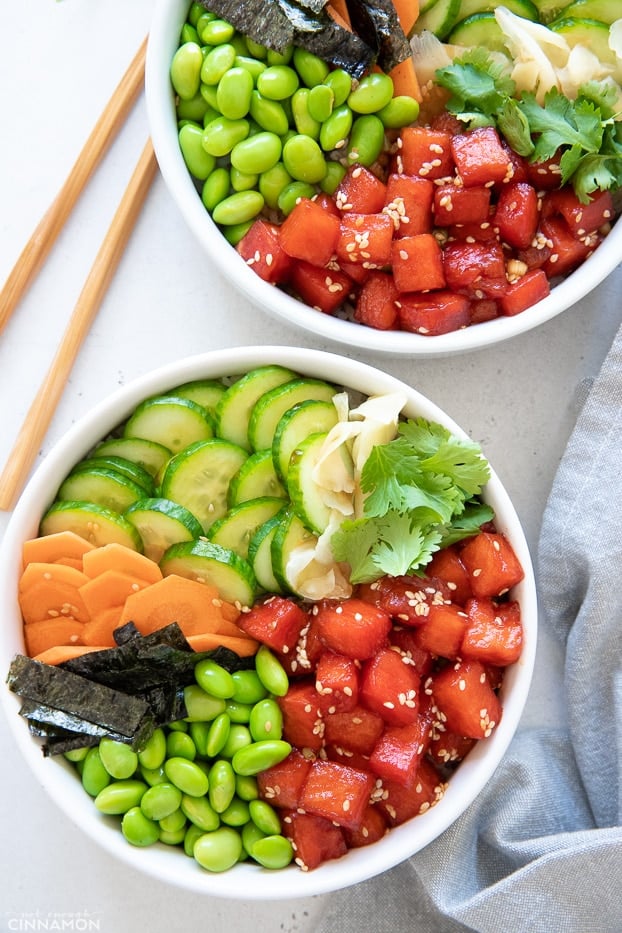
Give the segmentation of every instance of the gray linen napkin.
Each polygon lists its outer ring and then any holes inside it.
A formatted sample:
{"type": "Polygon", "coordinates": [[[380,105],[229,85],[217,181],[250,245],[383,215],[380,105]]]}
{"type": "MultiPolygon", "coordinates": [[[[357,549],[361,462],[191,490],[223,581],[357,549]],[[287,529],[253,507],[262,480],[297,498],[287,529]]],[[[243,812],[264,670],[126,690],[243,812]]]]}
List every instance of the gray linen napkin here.
{"type": "Polygon", "coordinates": [[[365,929],[375,933],[451,933],[467,930],[485,933],[622,933],[622,584],[622,327],[583,406],[554,482],[543,519],[538,558],[541,622],[559,641],[565,656],[561,685],[568,720],[558,725],[520,729],[488,788],[443,836],[405,863],[379,877],[332,895],[317,927],[318,933],[348,933],[365,929]]]}

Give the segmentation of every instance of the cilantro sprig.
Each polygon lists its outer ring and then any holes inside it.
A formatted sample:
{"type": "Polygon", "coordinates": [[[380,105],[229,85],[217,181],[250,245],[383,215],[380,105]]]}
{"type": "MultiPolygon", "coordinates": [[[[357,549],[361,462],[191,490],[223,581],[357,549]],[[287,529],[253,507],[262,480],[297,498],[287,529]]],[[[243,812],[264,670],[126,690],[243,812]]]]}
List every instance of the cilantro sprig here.
{"type": "Polygon", "coordinates": [[[493,517],[493,511],[477,498],[490,475],[490,469],[477,444],[458,438],[438,424],[420,418],[401,423],[397,437],[387,444],[374,447],[361,472],[360,486],[365,498],[362,518],[345,521],[330,540],[335,560],[348,562],[351,568],[350,578],[353,583],[368,582],[385,575],[397,576],[420,571],[439,548],[477,533],[481,525],[493,517]]]}
{"type": "Polygon", "coordinates": [[[469,128],[485,125],[495,125],[515,152],[535,162],[545,161],[561,150],[561,184],[571,183],[580,201],[587,203],[593,191],[622,187],[622,125],[615,120],[614,104],[615,96],[611,88],[595,81],[587,82],[579,88],[576,99],[569,99],[556,88],[549,89],[541,105],[533,92],[523,92],[517,98],[515,83],[483,48],[468,51],[452,63],[436,72],[436,81],[451,93],[446,107],[469,128]]]}

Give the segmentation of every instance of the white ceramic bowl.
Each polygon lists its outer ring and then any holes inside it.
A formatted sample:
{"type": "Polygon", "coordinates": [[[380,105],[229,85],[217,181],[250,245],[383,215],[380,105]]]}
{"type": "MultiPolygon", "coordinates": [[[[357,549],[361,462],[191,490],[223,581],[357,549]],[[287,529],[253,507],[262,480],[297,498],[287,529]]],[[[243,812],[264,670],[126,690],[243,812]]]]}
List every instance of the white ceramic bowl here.
{"type": "MultiPolygon", "coordinates": [[[[17,714],[21,701],[4,686],[0,694],[14,738],[40,784],[73,822],[112,855],[155,878],[196,892],[236,899],[276,899],[315,895],[348,886],[385,871],[420,850],[443,832],[466,808],[492,777],[517,727],[526,700],[532,673],[536,645],[537,613],[534,578],[528,549],[516,512],[499,480],[493,473],[484,495],[495,511],[497,527],[508,536],[525,570],[525,577],[512,594],[520,602],[524,627],[524,648],[521,659],[507,671],[502,691],[503,718],[489,739],[479,743],[450,780],[445,796],[433,809],[390,832],[373,846],[357,849],[308,873],[293,866],[274,873],[243,863],[222,874],[209,874],[178,850],[161,845],[139,850],[125,842],[116,820],[101,817],[71,768],[62,758],[44,759],[38,742],[30,736],[26,722],[17,714]]],[[[437,421],[463,437],[465,433],[439,409],[413,389],[369,365],[323,351],[281,347],[252,347],[222,350],[184,359],[145,375],[111,395],[71,428],[44,460],[29,483],[11,518],[0,554],[0,669],[5,677],[14,654],[25,651],[17,595],[22,541],[37,534],[39,521],[69,468],[89,451],[95,443],[126,418],[142,399],[189,380],[239,374],[266,363],[280,363],[298,372],[342,384],[369,395],[402,389],[408,398],[405,414],[437,421]]]]}
{"type": "Polygon", "coordinates": [[[503,317],[444,335],[424,336],[403,331],[380,331],[316,311],[277,288],[261,280],[226,241],[207,213],[182,158],[178,144],[174,100],[169,79],[169,68],[188,9],[188,0],[157,0],[149,38],[146,69],[146,94],[151,135],[161,172],[175,202],[214,266],[255,305],[295,326],[325,339],[369,352],[416,357],[442,356],[490,346],[536,327],[569,308],[594,288],[617,266],[622,256],[622,224],[618,224],[590,258],[563,282],[552,289],[551,294],[531,308],[515,316],[503,317]]]}

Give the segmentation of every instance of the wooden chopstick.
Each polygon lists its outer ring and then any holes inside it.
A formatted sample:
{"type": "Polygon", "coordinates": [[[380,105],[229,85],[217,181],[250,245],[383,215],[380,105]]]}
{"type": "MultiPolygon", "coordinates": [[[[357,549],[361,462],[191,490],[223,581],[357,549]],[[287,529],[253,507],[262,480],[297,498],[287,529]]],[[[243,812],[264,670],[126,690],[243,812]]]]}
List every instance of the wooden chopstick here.
{"type": "Polygon", "coordinates": [[[55,410],[80,347],[93,321],[125,248],[157,169],[157,164],[150,139],[143,151],[84,285],[51,366],[27,414],[15,444],[0,478],[0,510],[5,511],[11,508],[18,493],[25,482],[55,410]]]}
{"type": "Polygon", "coordinates": [[[93,129],[63,186],[35,229],[16,262],[0,293],[0,334],[4,329],[17,305],[41,267],[84,187],[125,120],[143,85],[147,39],[145,38],[93,129]]]}

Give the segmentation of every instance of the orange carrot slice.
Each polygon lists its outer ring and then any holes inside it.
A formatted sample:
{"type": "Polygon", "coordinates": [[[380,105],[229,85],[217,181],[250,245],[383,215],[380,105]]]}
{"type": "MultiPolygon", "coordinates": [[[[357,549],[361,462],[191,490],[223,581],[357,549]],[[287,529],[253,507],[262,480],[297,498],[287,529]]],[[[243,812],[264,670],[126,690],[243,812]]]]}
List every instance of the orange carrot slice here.
{"type": "Polygon", "coordinates": [[[91,620],[85,623],[82,632],[82,640],[85,645],[95,646],[100,645],[106,647],[115,647],[116,645],[113,635],[114,630],[119,627],[119,622],[123,609],[123,605],[113,606],[101,610],[92,616],[91,620]]]}
{"type": "Polygon", "coordinates": [[[422,97],[421,90],[414,66],[413,59],[409,57],[389,71],[389,75],[393,81],[394,91],[394,96],[409,96],[421,103],[422,97]]]}
{"type": "Polygon", "coordinates": [[[330,0],[326,7],[326,11],[337,24],[343,28],[351,31],[351,20],[347,6],[346,0],[330,0]]]}
{"type": "Polygon", "coordinates": [[[25,591],[19,594],[19,603],[23,618],[25,623],[37,622],[62,616],[72,617],[81,622],[86,622],[89,618],[89,613],[77,587],[53,579],[42,579],[28,587],[25,591]]]}
{"type": "Polygon", "coordinates": [[[173,622],[177,622],[184,633],[191,628],[195,632],[214,632],[223,621],[222,603],[215,588],[175,574],[170,574],[147,588],[133,594],[126,599],[120,621],[121,625],[129,621],[133,622],[142,634],[147,634],[173,622]]]}
{"type": "Polygon", "coordinates": [[[154,585],[131,574],[121,572],[117,570],[109,569],[90,579],[80,587],[80,593],[91,617],[104,610],[113,607],[122,607],[128,596],[150,586],[154,585]]]}
{"type": "Polygon", "coordinates": [[[84,556],[83,565],[84,572],[90,577],[96,577],[108,570],[113,570],[134,576],[149,583],[154,583],[162,579],[162,574],[158,565],[144,555],[119,543],[115,542],[91,550],[84,556]]]}
{"type": "Polygon", "coordinates": [[[213,650],[218,647],[226,647],[233,651],[241,657],[249,657],[253,655],[257,652],[259,645],[254,639],[222,635],[215,633],[205,633],[200,635],[196,635],[188,637],[188,642],[195,652],[213,650]]]}
{"type": "Polygon", "coordinates": [[[393,0],[393,4],[396,11],[402,28],[406,36],[410,36],[419,16],[419,0],[393,0]]]}
{"type": "Polygon", "coordinates": [[[35,584],[45,581],[74,587],[76,589],[88,581],[88,577],[81,571],[64,564],[44,562],[31,562],[26,567],[20,577],[18,588],[20,593],[24,593],[35,584]]]}
{"type": "Polygon", "coordinates": [[[95,651],[105,650],[105,646],[88,646],[82,645],[78,646],[58,645],[43,651],[34,657],[34,659],[50,665],[56,665],[80,656],[87,653],[95,651]]]}
{"type": "Polygon", "coordinates": [[[85,624],[71,617],[57,617],[27,624],[24,628],[25,645],[27,654],[31,657],[35,656],[48,649],[60,645],[82,645],[82,631],[85,624]]]}
{"type": "Polygon", "coordinates": [[[73,532],[69,531],[60,532],[27,540],[23,543],[22,554],[24,567],[28,564],[34,562],[48,562],[52,563],[63,557],[82,558],[83,554],[95,547],[94,545],[73,532]]]}

